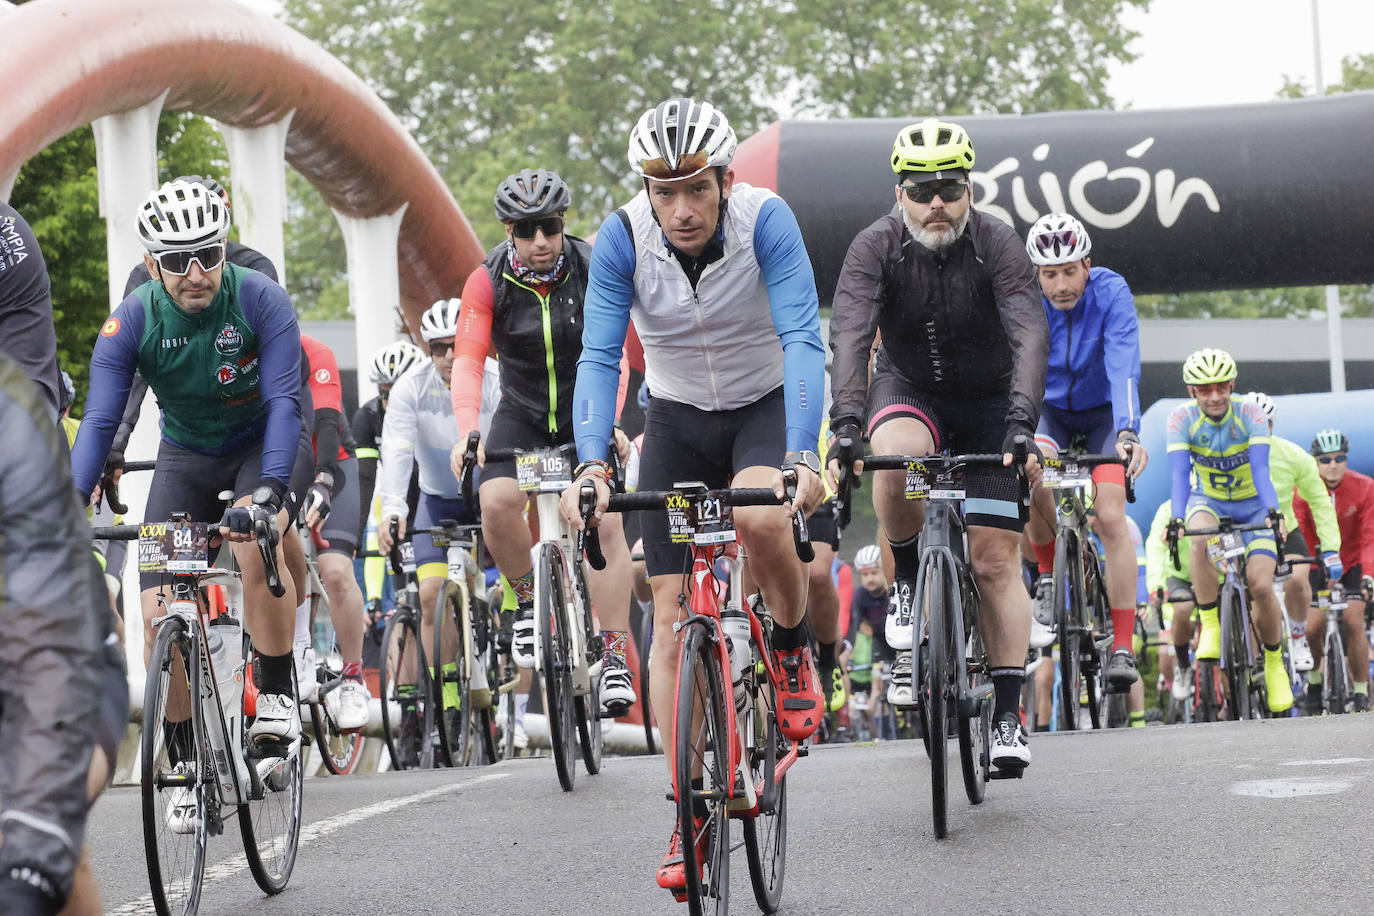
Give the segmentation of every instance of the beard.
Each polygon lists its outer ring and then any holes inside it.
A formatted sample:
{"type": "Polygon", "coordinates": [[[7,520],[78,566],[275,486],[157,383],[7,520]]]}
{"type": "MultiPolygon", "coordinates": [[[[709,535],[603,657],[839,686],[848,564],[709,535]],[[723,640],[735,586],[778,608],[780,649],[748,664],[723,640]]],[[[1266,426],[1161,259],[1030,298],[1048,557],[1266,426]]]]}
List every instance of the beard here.
{"type": "Polygon", "coordinates": [[[905,207],[901,207],[902,216],[908,230],[918,243],[935,252],[942,252],[955,242],[963,232],[968,222],[970,210],[966,209],[960,217],[952,221],[950,228],[943,230],[930,230],[921,225],[915,223],[905,207]]]}

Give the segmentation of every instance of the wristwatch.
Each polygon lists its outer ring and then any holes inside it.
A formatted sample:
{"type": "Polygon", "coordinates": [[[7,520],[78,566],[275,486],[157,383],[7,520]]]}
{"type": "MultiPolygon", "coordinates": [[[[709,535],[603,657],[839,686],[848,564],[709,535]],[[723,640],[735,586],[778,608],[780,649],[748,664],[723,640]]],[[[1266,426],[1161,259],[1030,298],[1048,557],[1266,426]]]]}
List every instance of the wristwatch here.
{"type": "Polygon", "coordinates": [[[793,465],[804,465],[815,474],[821,475],[822,467],[819,457],[814,451],[804,450],[800,452],[788,452],[784,459],[784,466],[793,465]]]}

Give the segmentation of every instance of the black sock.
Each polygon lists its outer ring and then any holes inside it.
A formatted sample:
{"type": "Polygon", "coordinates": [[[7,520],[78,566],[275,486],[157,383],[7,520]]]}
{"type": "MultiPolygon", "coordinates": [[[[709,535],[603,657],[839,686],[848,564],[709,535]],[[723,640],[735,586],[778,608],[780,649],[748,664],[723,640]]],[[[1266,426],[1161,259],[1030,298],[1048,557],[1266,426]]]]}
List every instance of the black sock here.
{"type": "Polygon", "coordinates": [[[1175,645],[1176,658],[1179,666],[1186,669],[1191,666],[1191,649],[1190,644],[1185,644],[1181,645],[1175,645]]]}
{"type": "Polygon", "coordinates": [[[169,761],[174,764],[184,761],[190,756],[189,752],[193,742],[193,727],[191,721],[187,719],[179,722],[163,721],[164,738],[169,761]]]}
{"type": "Polygon", "coordinates": [[[915,579],[919,571],[919,552],[918,548],[919,534],[905,541],[897,542],[889,541],[894,557],[894,579],[915,579]]]}
{"type": "Polygon", "coordinates": [[[691,788],[693,792],[693,813],[694,817],[701,820],[705,820],[709,815],[709,810],[706,800],[702,795],[704,788],[704,777],[696,777],[691,780],[691,788]]]}
{"type": "Polygon", "coordinates": [[[1019,718],[1021,695],[1025,677],[1024,668],[992,668],[990,672],[995,694],[994,707],[994,719],[999,720],[1008,713],[1019,718]]]}
{"type": "Polygon", "coordinates": [[[771,645],[774,650],[785,651],[795,650],[806,643],[805,623],[794,627],[785,627],[775,621],[771,632],[771,645]]]}
{"type": "Polygon", "coordinates": [[[1268,652],[1279,652],[1281,644],[1272,644],[1274,645],[1263,644],[1264,649],[1268,652]]]}
{"type": "Polygon", "coordinates": [[[827,643],[821,641],[818,645],[818,663],[819,667],[828,669],[836,667],[836,647],[838,645],[834,642],[827,643]]]}
{"type": "Polygon", "coordinates": [[[261,692],[283,694],[294,696],[293,678],[294,660],[291,652],[278,656],[270,656],[257,652],[255,662],[261,678],[260,685],[261,692]]]}

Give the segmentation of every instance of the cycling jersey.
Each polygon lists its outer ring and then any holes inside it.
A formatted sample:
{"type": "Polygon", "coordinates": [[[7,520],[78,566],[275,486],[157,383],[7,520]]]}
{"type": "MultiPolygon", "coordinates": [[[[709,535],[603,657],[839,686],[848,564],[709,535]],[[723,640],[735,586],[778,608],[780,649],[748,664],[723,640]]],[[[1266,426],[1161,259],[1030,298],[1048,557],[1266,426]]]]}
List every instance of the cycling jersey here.
{"type": "Polygon", "coordinates": [[[770,191],[735,182],[718,228],[721,256],[705,266],[694,284],[655,220],[646,191],[604,221],[593,249],[584,314],[583,350],[578,363],[574,418],[579,459],[604,458],[614,422],[623,345],[631,316],[645,351],[646,379],[654,398],[713,412],[732,411],[756,403],[781,384],[785,407],[785,449],[810,450],[817,439],[823,406],[825,371],[814,276],[795,217],[784,201],[770,191]]]}
{"type": "MultiPolygon", "coordinates": [[[[1358,564],[1366,574],[1374,568],[1374,479],[1353,470],[1347,470],[1336,488],[1328,488],[1327,500],[1333,504],[1340,531],[1340,558],[1344,567],[1349,570],[1358,564]]],[[[1315,551],[1332,549],[1318,535],[1318,530],[1313,521],[1312,508],[1304,498],[1294,498],[1294,510],[1308,544],[1315,551]]]]}
{"type": "Polygon", "coordinates": [[[1045,404],[1071,413],[1111,405],[1113,433],[1123,430],[1140,431],[1140,411],[1138,392],[1141,371],[1136,309],[1133,296],[1124,278],[1107,268],[1091,267],[1083,295],[1072,309],[1062,312],[1041,295],[1049,329],[1049,356],[1044,399],[1045,404]]]}
{"type": "Polygon", "coordinates": [[[1270,476],[1277,494],[1280,509],[1284,516],[1286,529],[1290,534],[1299,530],[1299,523],[1294,511],[1295,490],[1310,507],[1315,523],[1315,530],[1325,550],[1338,552],[1341,547],[1341,536],[1334,509],[1314,458],[1301,446],[1283,438],[1270,435],[1270,476]]]}
{"type": "Polygon", "coordinates": [[[43,391],[52,419],[58,416],[59,369],[57,363],[56,340],[49,278],[43,256],[30,227],[18,213],[4,201],[0,201],[0,350],[20,365],[43,391]]]}
{"type": "Polygon", "coordinates": [[[1257,497],[1264,508],[1277,508],[1278,502],[1269,471],[1269,435],[1267,421],[1257,406],[1234,394],[1226,414],[1218,420],[1209,419],[1195,400],[1176,406],[1167,419],[1167,438],[1172,478],[1171,504],[1175,517],[1183,518],[1190,491],[1190,471],[1197,470],[1191,491],[1215,500],[1240,501],[1257,497]]]}
{"type": "Polygon", "coordinates": [[[289,297],[281,287],[255,271],[226,264],[220,287],[210,305],[196,316],[181,311],[160,283],[150,281],[121,303],[103,326],[92,355],[90,393],[72,461],[74,481],[82,493],[90,493],[99,478],[137,369],[149,383],[163,411],[163,439],[185,449],[206,455],[232,455],[262,441],[261,476],[288,487],[301,433],[301,350],[298,327],[289,297]]]}
{"type": "Polygon", "coordinates": [[[335,355],[329,347],[315,338],[302,334],[301,341],[309,371],[309,385],[315,410],[314,447],[316,458],[316,471],[327,471],[336,477],[333,493],[337,493],[343,481],[339,479],[338,462],[354,456],[355,444],[349,427],[344,424],[342,413],[342,386],[335,355]]]}
{"type": "Polygon", "coordinates": [[[879,364],[909,381],[914,389],[928,395],[965,401],[1009,394],[1004,426],[1031,437],[1035,430],[1043,398],[1048,348],[1046,322],[1035,272],[1021,240],[1007,224],[970,208],[967,228],[949,248],[937,253],[916,242],[895,210],[864,229],[851,244],[842,267],[832,305],[830,341],[833,352],[831,426],[860,421],[868,414],[869,355],[877,332],[881,330],[879,364]]]}

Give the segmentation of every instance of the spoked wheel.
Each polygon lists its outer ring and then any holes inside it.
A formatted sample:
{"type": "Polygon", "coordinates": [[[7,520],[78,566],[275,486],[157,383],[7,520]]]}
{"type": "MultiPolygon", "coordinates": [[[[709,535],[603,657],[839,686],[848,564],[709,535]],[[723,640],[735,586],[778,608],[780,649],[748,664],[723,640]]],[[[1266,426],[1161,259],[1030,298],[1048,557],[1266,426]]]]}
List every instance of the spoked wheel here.
{"type": "Polygon", "coordinates": [[[1078,643],[1084,688],[1089,699],[1088,707],[1091,726],[1095,731],[1112,726],[1110,710],[1118,706],[1125,710],[1125,694],[1111,694],[1107,691],[1104,674],[1112,651],[1111,618],[1103,581],[1100,560],[1095,549],[1088,547],[1082,565],[1084,612],[1081,618],[1084,628],[1078,643]]]}
{"type": "MultiPolygon", "coordinates": [[[[993,698],[990,693],[979,703],[978,714],[973,717],[959,716],[958,735],[963,780],[969,802],[976,805],[983,801],[990,770],[991,725],[993,716],[993,698]]],[[[968,640],[969,646],[968,656],[970,671],[968,680],[970,688],[977,689],[988,682],[981,634],[976,627],[968,640]]]]}
{"type": "Polygon", "coordinates": [[[653,723],[653,717],[649,697],[650,662],[654,624],[651,604],[641,619],[641,632],[639,644],[639,673],[637,687],[646,742],[646,754],[657,754],[653,723]]]}
{"type": "Polygon", "coordinates": [[[928,724],[929,694],[929,680],[926,675],[929,666],[928,661],[930,652],[928,629],[926,639],[913,649],[913,662],[916,666],[913,670],[913,687],[918,692],[916,710],[923,748],[928,759],[931,755],[931,744],[928,724]]]}
{"type": "Polygon", "coordinates": [[[1083,602],[1081,550],[1075,535],[1069,532],[1061,532],[1056,540],[1052,583],[1056,630],[1058,635],[1060,676],[1060,727],[1070,731],[1079,728],[1082,656],[1081,641],[1085,638],[1084,629],[1085,616],[1083,602]]]}
{"type": "Polygon", "coordinates": [[[484,763],[485,744],[484,733],[491,728],[491,691],[475,692],[473,688],[477,649],[468,643],[471,635],[469,621],[475,619],[473,600],[465,583],[446,580],[441,589],[436,607],[434,633],[430,657],[434,683],[438,689],[440,714],[436,716],[439,738],[438,756],[444,765],[466,767],[484,763]],[[452,623],[456,635],[452,655],[443,651],[443,632],[447,623],[452,623]]]}
{"type": "Polygon", "coordinates": [[[535,570],[535,606],[538,619],[540,646],[539,666],[545,693],[545,711],[559,782],[565,791],[573,791],[576,771],[576,731],[572,675],[573,662],[570,636],[564,611],[571,597],[559,554],[554,544],[542,544],[535,570]]]}
{"type": "Polygon", "coordinates": [[[674,727],[675,743],[674,782],[677,792],[678,824],[686,883],[686,897],[691,915],[713,914],[724,916],[728,913],[729,885],[729,822],[726,796],[733,775],[730,771],[724,690],[719,658],[708,630],[702,625],[688,626],[681,651],[674,727]],[[698,820],[695,812],[704,806],[705,816],[698,820]],[[701,789],[693,788],[694,778],[701,781],[701,789]]]}
{"type": "Polygon", "coordinates": [[[932,554],[923,565],[917,583],[917,599],[923,601],[928,637],[929,650],[927,662],[922,671],[922,699],[925,704],[923,723],[929,736],[933,825],[936,838],[943,840],[947,835],[947,746],[948,687],[952,677],[951,660],[954,656],[954,648],[950,643],[945,570],[939,554],[932,554]]]}
{"type": "MultiPolygon", "coordinates": [[[[248,737],[249,723],[244,716],[240,721],[240,734],[234,738],[240,741],[245,760],[250,770],[256,770],[256,777],[250,777],[249,801],[238,809],[240,830],[250,871],[259,887],[270,895],[280,893],[287,885],[295,864],[302,821],[304,755],[299,748],[285,757],[270,756],[259,758],[254,755],[248,737]]],[[[246,657],[251,657],[251,647],[245,646],[246,657]]]]}
{"type": "Polygon", "coordinates": [[[431,768],[434,764],[434,747],[429,737],[435,720],[432,682],[415,612],[405,607],[394,612],[384,631],[379,676],[381,690],[383,731],[394,769],[431,768]]]}
{"type": "MultiPolygon", "coordinates": [[[[354,771],[360,759],[364,742],[362,729],[346,732],[340,731],[328,713],[324,700],[326,693],[322,689],[320,702],[310,703],[311,719],[316,743],[326,770],[333,775],[348,775],[354,771]]],[[[318,680],[321,686],[338,677],[338,673],[321,666],[317,675],[318,680]]]]}
{"type": "MultiPolygon", "coordinates": [[[[590,692],[576,697],[575,712],[582,757],[588,773],[593,776],[600,772],[603,746],[600,693],[601,677],[590,678],[590,692]]],[[[588,595],[584,578],[578,574],[576,578],[576,591],[581,603],[585,665],[589,668],[602,658],[602,641],[596,627],[591,603],[588,595]]]]}
{"type": "Polygon", "coordinates": [[[763,786],[760,797],[760,808],[757,816],[744,818],[742,824],[748,867],[754,896],[761,911],[770,914],[776,911],[780,903],[786,863],[787,815],[786,779],[774,780],[773,775],[777,762],[789,750],[789,742],[782,734],[776,718],[776,689],[767,675],[760,676],[755,668],[745,674],[753,696],[753,715],[749,727],[753,729],[753,739],[748,750],[751,776],[756,786],[763,786]]]}
{"type": "Polygon", "coordinates": [[[1330,633],[1326,638],[1324,658],[1325,675],[1322,688],[1323,708],[1326,714],[1342,714],[1346,712],[1348,688],[1346,674],[1344,647],[1339,633],[1330,633]]]}
{"type": "Polygon", "coordinates": [[[1218,667],[1216,661],[1199,659],[1195,663],[1197,682],[1197,720],[1204,722],[1216,722],[1219,718],[1221,706],[1221,691],[1218,675],[1218,667]]]}
{"type": "Polygon", "coordinates": [[[476,659],[478,664],[484,667],[489,693],[486,708],[478,710],[477,725],[480,729],[480,751],[484,763],[495,763],[498,759],[497,735],[498,693],[501,682],[496,643],[499,626],[499,619],[489,606],[478,603],[474,619],[477,623],[474,633],[478,648],[476,659]]]}
{"type": "Polygon", "coordinates": [[[1251,668],[1243,613],[1235,592],[1228,588],[1221,595],[1221,612],[1223,623],[1223,659],[1229,696],[1227,700],[1232,720],[1251,719],[1256,711],[1252,709],[1251,682],[1251,668]]]}
{"type": "Polygon", "coordinates": [[[215,791],[203,735],[191,711],[191,697],[198,695],[198,681],[184,662],[193,657],[192,640],[184,622],[171,616],[158,629],[148,665],[141,742],[142,759],[141,788],[144,846],[152,898],[159,915],[196,913],[205,869],[209,795],[215,791]]]}

